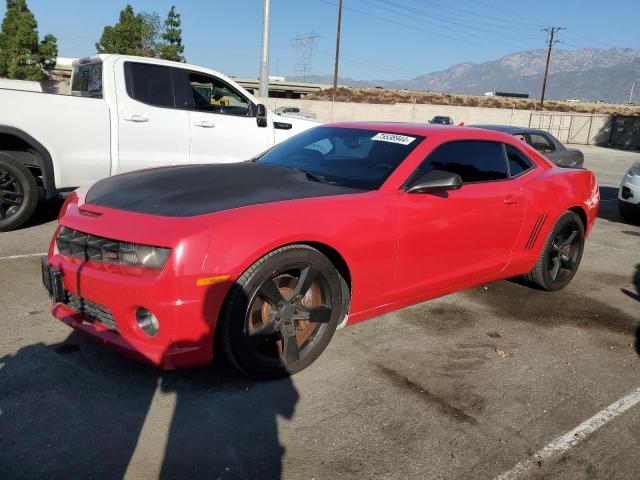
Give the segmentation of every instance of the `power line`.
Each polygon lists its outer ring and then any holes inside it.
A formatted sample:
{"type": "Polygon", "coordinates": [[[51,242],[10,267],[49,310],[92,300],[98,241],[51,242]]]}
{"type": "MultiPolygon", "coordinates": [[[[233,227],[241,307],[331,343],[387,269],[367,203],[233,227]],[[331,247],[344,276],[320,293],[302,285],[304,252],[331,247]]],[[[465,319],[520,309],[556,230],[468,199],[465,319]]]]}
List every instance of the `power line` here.
{"type": "MultiPolygon", "coordinates": [[[[369,13],[351,7],[343,6],[344,9],[388,23],[394,24],[406,28],[425,33],[431,36],[437,35],[440,39],[444,38],[476,47],[478,46],[478,42],[472,42],[464,40],[458,37],[451,36],[444,33],[438,33],[401,22],[369,13]]],[[[504,46],[506,43],[466,32],[460,32],[467,36],[474,36],[493,43],[504,46]]],[[[327,0],[319,0],[330,5],[337,6],[337,4],[327,0]]],[[[453,29],[434,24],[437,28],[441,28],[450,31],[453,29]]],[[[420,23],[430,23],[427,21],[423,21],[420,23]]],[[[526,49],[529,47],[523,47],[517,47],[526,49]]]]}
{"type": "MultiPolygon", "coordinates": [[[[476,25],[491,25],[500,28],[504,28],[504,26],[495,24],[489,24],[472,19],[473,25],[469,25],[461,22],[468,22],[469,20],[462,19],[445,15],[440,15],[428,12],[420,9],[409,7],[387,0],[358,0],[380,8],[384,8],[378,5],[371,4],[371,1],[393,6],[394,9],[385,8],[388,11],[414,19],[416,14],[422,16],[451,25],[455,25],[464,29],[469,29],[489,34],[493,36],[501,36],[507,38],[515,39],[518,41],[527,38],[532,39],[532,37],[520,34],[509,33],[502,31],[497,31],[479,27],[476,25]],[[397,9],[404,10],[412,15],[398,13],[397,9]]],[[[520,45],[519,48],[528,48],[520,45]]],[[[469,35],[475,34],[465,33],[469,35]]],[[[487,39],[486,37],[479,37],[487,39]]],[[[445,27],[449,29],[450,27],[445,27]]]]}
{"type": "Polygon", "coordinates": [[[566,28],[556,26],[542,29],[542,31],[546,31],[548,34],[548,46],[546,62],[541,95],[540,106],[542,109],[544,101],[546,87],[548,72],[552,48],[558,41],[557,39],[554,39],[556,33],[566,28]]]}
{"type": "MultiPolygon", "coordinates": [[[[445,3],[439,2],[432,0],[420,0],[421,2],[456,12],[458,14],[483,18],[488,18],[488,19],[506,23],[511,24],[517,23],[517,24],[535,29],[539,29],[540,25],[532,24],[534,23],[512,20],[511,20],[481,13],[473,12],[469,10],[465,10],[458,8],[452,7],[445,3]]],[[[517,18],[527,18],[518,14],[517,18]]]]}

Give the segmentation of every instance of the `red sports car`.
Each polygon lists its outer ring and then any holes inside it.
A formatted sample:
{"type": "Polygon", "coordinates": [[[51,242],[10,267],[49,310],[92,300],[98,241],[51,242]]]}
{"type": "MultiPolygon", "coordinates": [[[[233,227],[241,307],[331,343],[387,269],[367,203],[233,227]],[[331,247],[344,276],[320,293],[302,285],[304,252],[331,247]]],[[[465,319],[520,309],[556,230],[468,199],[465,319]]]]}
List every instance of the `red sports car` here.
{"type": "Polygon", "coordinates": [[[521,275],[542,289],[557,290],[567,285],[578,269],[584,246],[599,208],[599,189],[589,170],[557,168],[533,149],[508,134],[492,131],[458,127],[387,123],[346,123],[321,126],[300,134],[248,162],[233,164],[175,166],[135,172],[104,179],[70,197],[62,208],[59,225],[43,263],[43,280],[53,299],[52,314],[70,326],[121,351],[167,369],[208,364],[218,347],[235,366],[257,377],[276,377],[294,373],[310,365],[325,349],[336,328],[478,284],[521,275]]]}

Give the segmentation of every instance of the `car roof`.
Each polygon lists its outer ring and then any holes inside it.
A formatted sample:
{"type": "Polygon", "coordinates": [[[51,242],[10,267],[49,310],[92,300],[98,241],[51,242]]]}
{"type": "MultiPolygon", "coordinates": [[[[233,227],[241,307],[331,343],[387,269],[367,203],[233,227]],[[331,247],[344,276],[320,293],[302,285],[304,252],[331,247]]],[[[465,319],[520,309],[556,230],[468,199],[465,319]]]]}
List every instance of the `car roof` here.
{"type": "Polygon", "coordinates": [[[397,122],[338,122],[340,123],[323,124],[324,127],[350,128],[371,130],[408,135],[417,135],[426,137],[463,138],[478,138],[493,139],[499,141],[513,141],[510,135],[498,131],[464,126],[438,124],[397,122]]]}
{"type": "MultiPolygon", "coordinates": [[[[514,126],[510,125],[488,124],[483,125],[470,125],[470,127],[475,128],[485,129],[499,131],[511,134],[522,133],[526,132],[535,133],[541,133],[541,130],[527,127],[514,126]]],[[[548,133],[549,132],[543,132],[548,133]]]]}

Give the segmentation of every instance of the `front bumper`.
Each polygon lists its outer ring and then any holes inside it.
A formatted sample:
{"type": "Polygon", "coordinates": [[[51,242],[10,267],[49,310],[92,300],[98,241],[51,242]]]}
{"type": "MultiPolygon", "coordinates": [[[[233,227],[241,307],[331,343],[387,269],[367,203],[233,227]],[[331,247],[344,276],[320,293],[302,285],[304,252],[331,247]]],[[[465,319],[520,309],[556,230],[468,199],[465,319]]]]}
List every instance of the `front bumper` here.
{"type": "Polygon", "coordinates": [[[208,286],[196,286],[198,275],[177,276],[171,269],[166,268],[161,271],[110,265],[99,262],[85,261],[55,253],[48,260],[48,264],[61,271],[64,289],[71,294],[109,311],[115,324],[73,309],[72,302],[62,303],[54,302],[51,309],[53,316],[83,334],[112,347],[124,355],[167,369],[190,367],[208,364],[212,360],[215,327],[220,309],[232,280],[208,286]],[[136,312],[141,306],[149,310],[158,318],[160,327],[156,336],[148,336],[139,326],[136,320],[136,312]]]}
{"type": "Polygon", "coordinates": [[[622,180],[619,191],[618,195],[618,199],[626,204],[633,205],[640,205],[640,176],[633,176],[626,173],[622,180]]]}

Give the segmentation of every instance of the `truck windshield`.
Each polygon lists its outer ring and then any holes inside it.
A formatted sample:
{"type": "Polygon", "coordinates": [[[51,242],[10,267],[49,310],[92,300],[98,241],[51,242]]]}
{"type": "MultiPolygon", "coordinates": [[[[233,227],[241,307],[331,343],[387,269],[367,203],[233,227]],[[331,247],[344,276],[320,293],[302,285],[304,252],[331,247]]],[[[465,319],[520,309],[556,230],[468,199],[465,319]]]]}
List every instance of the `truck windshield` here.
{"type": "Polygon", "coordinates": [[[102,62],[93,63],[75,64],[73,72],[71,86],[71,95],[94,98],[103,98],[102,79],[102,62]]]}
{"type": "Polygon", "coordinates": [[[354,188],[370,190],[379,188],[391,174],[425,137],[385,132],[377,130],[331,127],[317,127],[299,134],[276,146],[261,156],[258,161],[306,171],[312,177],[334,184],[354,188]]]}

